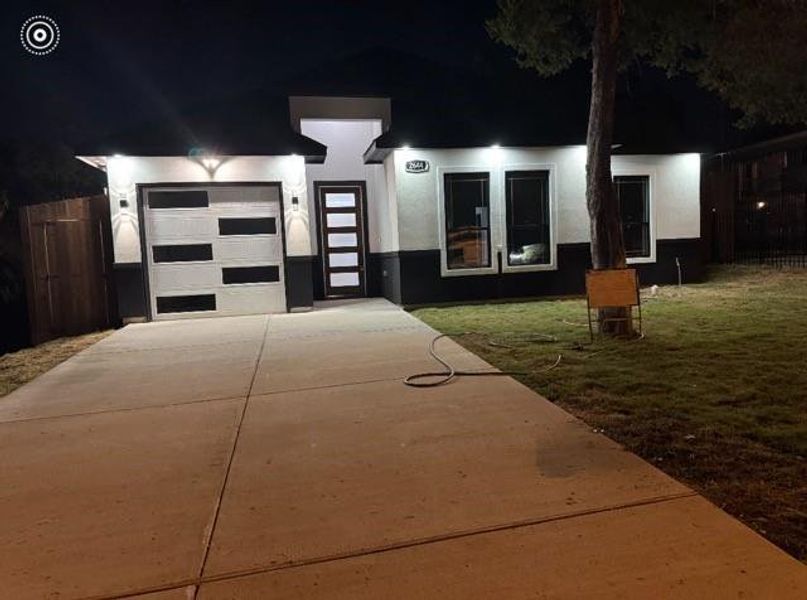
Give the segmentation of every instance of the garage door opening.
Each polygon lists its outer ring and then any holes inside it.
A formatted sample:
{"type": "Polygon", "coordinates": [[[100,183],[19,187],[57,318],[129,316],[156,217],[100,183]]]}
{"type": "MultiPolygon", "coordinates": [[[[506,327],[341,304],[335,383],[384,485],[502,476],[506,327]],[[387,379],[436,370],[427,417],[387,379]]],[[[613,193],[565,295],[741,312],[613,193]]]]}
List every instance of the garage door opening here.
{"type": "Polygon", "coordinates": [[[209,316],[220,316],[287,312],[285,281],[282,196],[280,183],[242,185],[232,184],[198,184],[141,186],[144,258],[148,276],[147,286],[151,318],[157,320],[209,316]]]}

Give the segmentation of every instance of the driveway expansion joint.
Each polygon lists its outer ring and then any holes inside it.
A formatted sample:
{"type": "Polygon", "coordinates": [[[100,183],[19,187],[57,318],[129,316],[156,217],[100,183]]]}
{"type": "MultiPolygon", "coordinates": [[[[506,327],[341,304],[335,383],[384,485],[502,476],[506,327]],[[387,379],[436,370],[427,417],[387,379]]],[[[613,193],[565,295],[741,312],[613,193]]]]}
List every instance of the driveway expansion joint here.
{"type": "Polygon", "coordinates": [[[237,395],[235,396],[227,396],[162,404],[105,409],[75,413],[71,413],[33,417],[27,417],[18,419],[0,420],[0,427],[6,425],[23,423],[71,418],[83,417],[108,414],[134,412],[151,410],[171,408],[208,403],[239,400],[245,400],[247,395],[237,395]]]}
{"type": "Polygon", "coordinates": [[[671,494],[577,512],[560,514],[477,528],[471,530],[455,532],[380,546],[359,549],[342,553],[289,562],[279,565],[236,571],[201,577],[197,584],[202,584],[235,579],[243,577],[284,570],[391,552],[420,546],[424,546],[486,534],[529,527],[594,515],[602,514],[677,501],[700,496],[697,492],[689,490],[675,494],[671,494]]]}
{"type": "MultiPolygon", "coordinates": [[[[197,579],[201,581],[207,563],[221,508],[224,495],[226,491],[232,466],[236,452],[244,419],[248,408],[250,398],[255,382],[268,336],[270,317],[266,317],[264,328],[263,338],[255,360],[255,364],[249,387],[238,417],[232,445],[222,482],[215,504],[214,512],[204,544],[204,551],[197,574],[197,579]]],[[[199,588],[197,584],[193,599],[197,597],[199,588]]]]}
{"type": "Polygon", "coordinates": [[[554,522],[572,520],[577,518],[632,509],[698,497],[697,491],[691,491],[661,496],[582,511],[524,520],[423,538],[392,544],[355,550],[333,555],[317,557],[266,567],[259,567],[207,576],[202,575],[193,580],[109,596],[83,598],[80,600],[124,600],[146,594],[176,590],[195,586],[194,599],[203,584],[225,581],[279,571],[293,569],[390,552],[493,533],[541,525],[554,522]]]}

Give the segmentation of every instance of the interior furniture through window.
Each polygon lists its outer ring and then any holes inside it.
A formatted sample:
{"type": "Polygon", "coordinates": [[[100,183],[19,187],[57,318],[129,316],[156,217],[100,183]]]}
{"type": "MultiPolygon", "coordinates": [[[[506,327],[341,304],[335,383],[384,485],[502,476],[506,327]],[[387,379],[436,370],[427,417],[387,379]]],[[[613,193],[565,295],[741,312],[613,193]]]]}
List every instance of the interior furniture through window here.
{"type": "Polygon", "coordinates": [[[506,223],[507,247],[507,265],[512,266],[549,264],[551,260],[550,251],[550,235],[549,172],[545,170],[531,170],[529,171],[506,171],[505,178],[506,223]]]}
{"type": "Polygon", "coordinates": [[[490,175],[486,171],[472,173],[446,173],[444,178],[446,250],[446,263],[448,269],[465,269],[489,267],[491,263],[490,240],[490,175]]]}

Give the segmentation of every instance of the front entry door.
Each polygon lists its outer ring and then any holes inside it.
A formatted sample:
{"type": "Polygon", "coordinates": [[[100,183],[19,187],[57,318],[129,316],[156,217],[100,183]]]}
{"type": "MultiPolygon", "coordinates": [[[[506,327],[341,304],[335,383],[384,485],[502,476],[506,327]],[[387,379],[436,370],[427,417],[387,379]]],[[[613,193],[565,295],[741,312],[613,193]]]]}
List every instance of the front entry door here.
{"type": "Polygon", "coordinates": [[[319,210],[320,234],[320,251],[323,270],[325,296],[329,298],[362,297],[366,295],[365,265],[365,207],[364,182],[330,182],[316,184],[319,210]]]}

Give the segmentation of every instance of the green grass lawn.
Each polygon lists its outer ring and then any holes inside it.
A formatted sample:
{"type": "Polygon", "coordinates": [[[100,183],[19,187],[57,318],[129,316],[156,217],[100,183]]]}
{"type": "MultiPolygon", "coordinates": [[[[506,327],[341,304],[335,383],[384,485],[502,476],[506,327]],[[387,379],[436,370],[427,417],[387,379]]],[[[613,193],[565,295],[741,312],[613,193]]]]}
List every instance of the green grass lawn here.
{"type": "Polygon", "coordinates": [[[417,309],[414,314],[502,370],[524,372],[516,378],[707,497],[801,560],[807,559],[807,272],[744,267],[714,269],[705,284],[660,288],[655,298],[643,290],[644,339],[637,341],[599,340],[590,346],[584,300],[573,299],[480,304],[417,309]],[[563,359],[556,368],[546,371],[560,353],[563,359]],[[558,338],[556,342],[542,340],[544,333],[558,338]]]}

